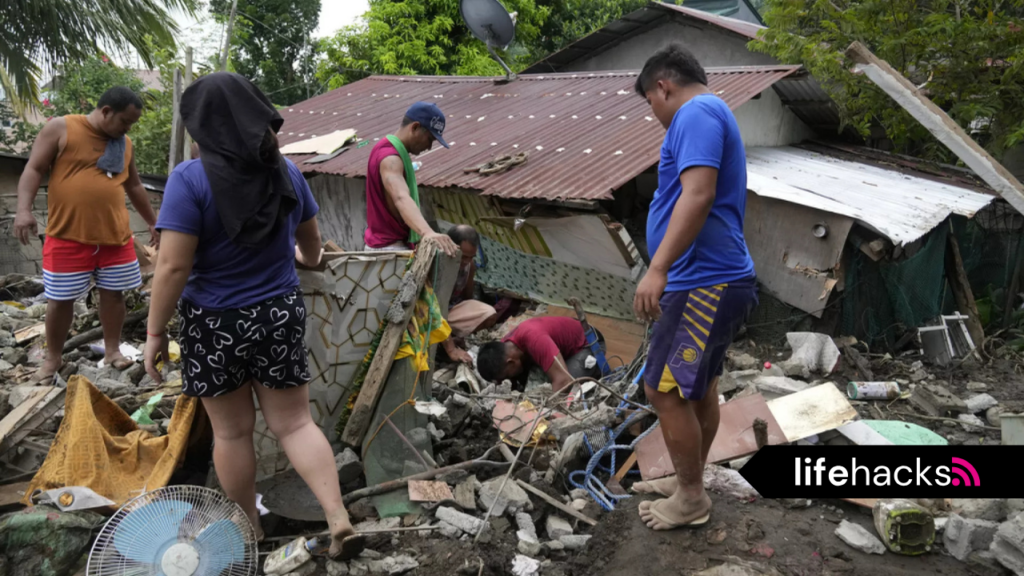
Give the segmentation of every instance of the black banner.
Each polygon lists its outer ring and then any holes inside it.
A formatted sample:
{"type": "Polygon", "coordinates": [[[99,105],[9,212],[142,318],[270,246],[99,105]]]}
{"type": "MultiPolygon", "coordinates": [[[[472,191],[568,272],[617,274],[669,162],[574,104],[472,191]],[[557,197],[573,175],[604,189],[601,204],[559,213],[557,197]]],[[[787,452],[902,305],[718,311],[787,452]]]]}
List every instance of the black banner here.
{"type": "Polygon", "coordinates": [[[1024,446],[806,446],[781,445],[762,447],[741,469],[740,474],[765,498],[1018,498],[1024,496],[1024,483],[1016,466],[1024,461],[1024,446]]]}

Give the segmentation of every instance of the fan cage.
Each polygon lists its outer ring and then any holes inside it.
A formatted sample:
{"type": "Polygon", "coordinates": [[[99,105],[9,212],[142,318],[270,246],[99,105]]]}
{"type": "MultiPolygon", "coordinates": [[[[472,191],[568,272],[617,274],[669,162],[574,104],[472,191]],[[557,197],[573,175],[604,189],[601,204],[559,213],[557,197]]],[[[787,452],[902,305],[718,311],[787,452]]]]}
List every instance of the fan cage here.
{"type": "MultiPolygon", "coordinates": [[[[258,551],[254,530],[243,510],[235,503],[217,491],[204,487],[187,485],[165,487],[145,493],[129,501],[108,520],[94,542],[87,562],[86,576],[159,576],[164,574],[160,564],[144,563],[127,558],[118,551],[114,540],[120,526],[130,514],[141,510],[149,504],[170,500],[186,502],[192,506],[179,526],[176,543],[192,543],[208,527],[219,520],[228,520],[236,526],[243,538],[244,552],[239,559],[232,557],[226,567],[215,574],[201,574],[197,572],[194,576],[256,576],[258,568],[258,551]]],[[[139,539],[140,533],[134,536],[139,539]]]]}

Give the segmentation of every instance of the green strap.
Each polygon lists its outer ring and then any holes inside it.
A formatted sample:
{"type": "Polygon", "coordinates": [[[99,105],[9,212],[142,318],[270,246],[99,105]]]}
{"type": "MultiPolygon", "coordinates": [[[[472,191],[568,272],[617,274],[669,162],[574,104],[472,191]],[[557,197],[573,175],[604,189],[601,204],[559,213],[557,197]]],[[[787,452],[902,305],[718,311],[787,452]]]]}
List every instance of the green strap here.
{"type": "MultiPolygon", "coordinates": [[[[409,154],[401,140],[397,137],[393,135],[387,135],[386,137],[390,143],[394,146],[403,162],[407,185],[409,189],[410,195],[417,207],[420,207],[420,203],[414,167],[409,154]]],[[[410,228],[408,243],[414,245],[421,239],[419,234],[410,228]]]]}

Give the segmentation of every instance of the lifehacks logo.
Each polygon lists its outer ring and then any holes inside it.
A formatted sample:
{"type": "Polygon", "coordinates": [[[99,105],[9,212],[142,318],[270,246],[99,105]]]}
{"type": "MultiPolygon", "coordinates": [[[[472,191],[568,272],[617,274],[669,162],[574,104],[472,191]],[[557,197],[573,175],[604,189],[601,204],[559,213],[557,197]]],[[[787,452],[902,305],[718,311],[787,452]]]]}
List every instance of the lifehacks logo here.
{"type": "Polygon", "coordinates": [[[876,498],[899,497],[943,498],[952,497],[1003,498],[1020,496],[1020,483],[1014,475],[1006,472],[1006,464],[1024,458],[1024,446],[765,446],[739,472],[762,496],[772,498],[876,498]]]}

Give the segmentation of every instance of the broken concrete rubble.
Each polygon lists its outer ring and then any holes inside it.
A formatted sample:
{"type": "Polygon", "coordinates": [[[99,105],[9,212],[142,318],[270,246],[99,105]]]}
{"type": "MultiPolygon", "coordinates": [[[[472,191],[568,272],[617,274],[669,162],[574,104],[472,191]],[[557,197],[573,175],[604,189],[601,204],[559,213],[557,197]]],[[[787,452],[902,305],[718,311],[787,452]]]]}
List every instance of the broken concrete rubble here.
{"type": "Polygon", "coordinates": [[[910,398],[911,402],[932,416],[943,416],[968,412],[968,407],[963,401],[954,395],[944,386],[932,384],[924,384],[916,387],[910,398]]]}
{"type": "Polygon", "coordinates": [[[590,535],[574,535],[570,534],[561,536],[558,540],[567,550],[580,550],[586,547],[587,543],[593,537],[590,535]]]}
{"type": "Polygon", "coordinates": [[[440,506],[435,513],[437,518],[464,532],[475,534],[484,529],[487,525],[483,520],[467,514],[460,512],[449,507],[440,506]]]}
{"type": "Polygon", "coordinates": [[[806,379],[810,378],[812,373],[818,373],[822,375],[828,375],[835,369],[840,357],[840,353],[832,338],[825,334],[806,332],[793,332],[786,335],[789,344],[793,351],[792,357],[778,364],[787,376],[800,376],[806,379]]]}
{"type": "Polygon", "coordinates": [[[943,542],[947,550],[952,556],[961,561],[965,561],[970,553],[975,551],[988,550],[999,527],[999,523],[989,521],[963,517],[955,513],[950,515],[943,533],[943,542]]]}
{"type": "Polygon", "coordinates": [[[752,383],[757,389],[766,399],[770,399],[802,391],[811,388],[809,384],[783,376],[758,376],[752,380],[752,383]]]}
{"type": "Polygon", "coordinates": [[[570,523],[566,520],[553,514],[548,516],[546,523],[546,533],[551,540],[560,540],[562,536],[573,535],[573,529],[570,523]]]}
{"type": "Polygon", "coordinates": [[[969,398],[965,403],[970,414],[975,414],[986,411],[991,408],[998,406],[999,402],[989,394],[983,393],[969,398]]]}
{"type": "Polygon", "coordinates": [[[1024,575],[1024,514],[1019,514],[1014,518],[1000,525],[990,547],[990,551],[1001,564],[1019,576],[1024,575]]]}
{"type": "Polygon", "coordinates": [[[477,493],[481,486],[480,482],[477,480],[476,476],[471,476],[457,484],[454,490],[454,498],[456,503],[464,510],[472,510],[476,508],[477,497],[477,493]]]}
{"type": "Polygon", "coordinates": [[[503,516],[507,513],[514,513],[524,510],[532,510],[532,504],[527,493],[512,481],[506,482],[504,477],[500,476],[481,484],[478,497],[482,510],[490,510],[494,506],[492,515],[497,516],[503,516]],[[500,489],[505,482],[504,489],[500,489]]]}
{"type": "Polygon", "coordinates": [[[335,463],[338,471],[340,484],[344,485],[357,480],[363,473],[363,467],[359,457],[351,448],[347,448],[335,456],[335,463]]]}
{"type": "Polygon", "coordinates": [[[521,539],[527,539],[535,542],[539,540],[535,525],[531,516],[524,512],[515,513],[515,518],[518,529],[517,535],[521,539]]]}
{"type": "Polygon", "coordinates": [[[566,417],[549,420],[548,432],[557,439],[562,440],[578,432],[594,429],[608,428],[614,423],[616,416],[616,408],[604,404],[573,417],[566,417]]]}
{"type": "Polygon", "coordinates": [[[965,499],[961,499],[953,498],[951,506],[952,510],[964,518],[983,520],[999,523],[1007,519],[1008,513],[1008,505],[1006,499],[977,498],[965,499]]]}
{"type": "Polygon", "coordinates": [[[842,520],[839,526],[835,531],[835,535],[848,545],[863,552],[871,554],[884,554],[886,549],[883,543],[873,534],[866,529],[859,525],[846,520],[842,520]]]}

